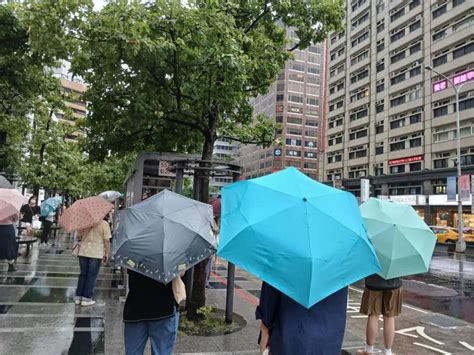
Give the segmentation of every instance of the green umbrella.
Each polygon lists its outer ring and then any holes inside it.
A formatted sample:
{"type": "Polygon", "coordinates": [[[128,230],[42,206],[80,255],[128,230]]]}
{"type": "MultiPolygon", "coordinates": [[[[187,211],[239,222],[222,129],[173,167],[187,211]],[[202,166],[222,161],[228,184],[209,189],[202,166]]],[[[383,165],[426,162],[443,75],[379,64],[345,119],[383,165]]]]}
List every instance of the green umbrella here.
{"type": "Polygon", "coordinates": [[[411,206],[372,198],[371,198],[360,206],[362,216],[367,230],[368,236],[374,247],[377,256],[381,266],[380,276],[387,279],[426,272],[428,271],[430,263],[436,242],[436,238],[430,229],[411,206]]]}

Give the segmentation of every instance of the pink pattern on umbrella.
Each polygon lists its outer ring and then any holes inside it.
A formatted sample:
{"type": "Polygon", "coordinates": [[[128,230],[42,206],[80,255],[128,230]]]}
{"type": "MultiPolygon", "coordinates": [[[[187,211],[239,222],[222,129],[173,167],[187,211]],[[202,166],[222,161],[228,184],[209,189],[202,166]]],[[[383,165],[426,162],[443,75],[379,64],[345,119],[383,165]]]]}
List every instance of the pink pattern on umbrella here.
{"type": "Polygon", "coordinates": [[[0,220],[6,219],[19,213],[20,210],[25,201],[25,197],[19,192],[15,189],[8,189],[0,188],[0,220]]]}
{"type": "Polygon", "coordinates": [[[98,223],[113,209],[113,205],[100,197],[94,196],[79,200],[78,200],[71,205],[61,216],[58,223],[68,232],[87,228],[91,227],[98,223]]]}

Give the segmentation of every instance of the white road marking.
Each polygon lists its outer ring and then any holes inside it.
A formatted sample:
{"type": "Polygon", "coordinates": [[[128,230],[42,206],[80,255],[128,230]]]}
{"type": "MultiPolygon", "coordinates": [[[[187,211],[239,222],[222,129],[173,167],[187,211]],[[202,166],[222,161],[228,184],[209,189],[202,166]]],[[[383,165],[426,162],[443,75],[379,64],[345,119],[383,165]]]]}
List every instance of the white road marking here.
{"type": "Polygon", "coordinates": [[[463,341],[459,341],[459,343],[468,349],[472,351],[474,351],[474,346],[473,346],[468,343],[463,341]]]}
{"type": "Polygon", "coordinates": [[[439,345],[444,345],[444,343],[437,340],[428,336],[425,332],[425,327],[419,326],[414,326],[416,327],[407,328],[396,331],[396,333],[407,336],[415,338],[418,338],[418,335],[419,335],[426,339],[439,345]],[[417,331],[415,332],[419,334],[417,335],[411,334],[408,333],[413,331],[417,331]]]}

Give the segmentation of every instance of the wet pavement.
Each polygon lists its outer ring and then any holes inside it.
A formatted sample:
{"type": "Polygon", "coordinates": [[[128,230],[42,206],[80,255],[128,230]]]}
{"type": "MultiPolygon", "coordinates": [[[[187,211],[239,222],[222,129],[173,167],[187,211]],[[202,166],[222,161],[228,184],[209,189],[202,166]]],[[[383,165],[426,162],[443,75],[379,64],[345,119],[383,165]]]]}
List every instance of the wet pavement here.
{"type": "MultiPolygon", "coordinates": [[[[123,325],[121,320],[123,305],[123,284],[121,275],[115,273],[112,267],[102,267],[98,278],[96,295],[97,305],[87,308],[74,306],[73,300],[79,271],[78,260],[70,255],[72,244],[67,234],[59,234],[52,248],[41,250],[35,245],[29,257],[20,257],[18,261],[19,272],[7,273],[7,265],[0,262],[0,355],[5,354],[123,354],[123,325]]],[[[474,306],[472,297],[473,281],[474,249],[470,249],[465,255],[452,254],[445,246],[438,246],[429,273],[406,278],[404,285],[405,302],[402,314],[397,321],[398,332],[394,346],[398,354],[474,354],[473,327],[474,306]]],[[[175,354],[258,354],[256,342],[259,326],[253,317],[260,293],[260,282],[244,271],[237,269],[234,303],[234,311],[246,319],[248,325],[239,332],[224,336],[202,337],[179,335],[176,346],[175,354]]],[[[366,317],[358,313],[363,285],[359,283],[350,288],[347,323],[343,354],[352,354],[364,344],[364,338],[366,317]]],[[[207,303],[221,309],[225,309],[227,267],[223,264],[214,267],[211,283],[215,288],[207,291],[207,303]]]]}

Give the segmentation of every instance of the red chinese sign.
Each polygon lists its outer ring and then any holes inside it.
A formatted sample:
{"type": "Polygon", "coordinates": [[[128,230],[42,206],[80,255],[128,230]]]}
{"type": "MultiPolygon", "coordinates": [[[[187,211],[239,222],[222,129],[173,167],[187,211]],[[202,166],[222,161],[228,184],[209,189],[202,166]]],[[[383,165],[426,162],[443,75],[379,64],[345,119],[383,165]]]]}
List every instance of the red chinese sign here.
{"type": "MultiPolygon", "coordinates": [[[[471,80],[474,80],[474,70],[470,70],[465,72],[458,74],[453,77],[453,81],[454,85],[458,85],[471,80]]],[[[433,91],[434,93],[447,89],[448,85],[448,81],[446,80],[442,80],[433,84],[433,91]]]]}
{"type": "Polygon", "coordinates": [[[391,165],[395,165],[404,164],[421,161],[423,160],[423,156],[416,156],[412,157],[404,158],[389,160],[388,164],[391,165]]]}

